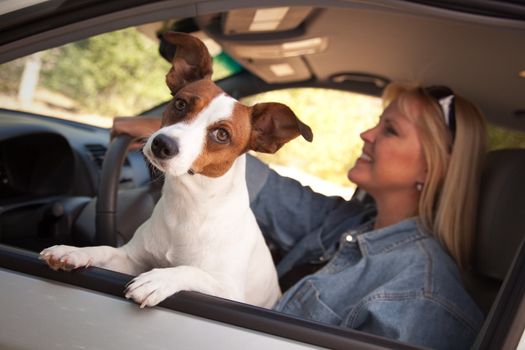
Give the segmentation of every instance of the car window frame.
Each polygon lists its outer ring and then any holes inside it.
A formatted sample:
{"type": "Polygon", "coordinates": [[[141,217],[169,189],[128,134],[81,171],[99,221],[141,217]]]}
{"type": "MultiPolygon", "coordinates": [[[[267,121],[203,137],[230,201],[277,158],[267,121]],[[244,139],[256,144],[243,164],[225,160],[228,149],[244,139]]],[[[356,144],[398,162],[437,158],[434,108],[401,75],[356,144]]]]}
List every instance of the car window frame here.
{"type": "MultiPolygon", "coordinates": [[[[359,350],[386,349],[414,350],[422,348],[366,333],[346,328],[332,326],[298,318],[274,311],[250,305],[195,292],[184,291],[175,294],[160,303],[158,307],[166,308],[175,311],[243,328],[247,330],[261,332],[269,335],[297,341],[303,343],[330,349],[355,349],[359,350]]],[[[132,280],[133,276],[95,267],[77,270],[73,273],[69,272],[52,270],[39,258],[37,253],[0,244],[0,268],[9,270],[57,283],[83,288],[115,297],[125,300],[123,293],[127,284],[132,280]]]]}
{"type": "Polygon", "coordinates": [[[523,240],[504,280],[474,344],[473,349],[483,350],[496,349],[516,349],[525,333],[525,240],[523,240]]]}
{"type": "MultiPolygon", "coordinates": [[[[351,329],[333,326],[302,319],[266,309],[194,292],[184,291],[171,296],[158,306],[190,315],[201,317],[246,329],[322,347],[334,349],[395,349],[405,350],[422,348],[351,329]]],[[[485,350],[497,348],[516,348],[524,334],[525,324],[525,244],[522,243],[518,253],[508,273],[493,305],[477,337],[472,349],[485,350]]],[[[82,288],[119,298],[125,299],[122,292],[134,276],[94,267],[76,270],[74,273],[62,271],[53,271],[39,258],[37,253],[5,245],[0,243],[0,268],[54,282],[82,288]]]]}

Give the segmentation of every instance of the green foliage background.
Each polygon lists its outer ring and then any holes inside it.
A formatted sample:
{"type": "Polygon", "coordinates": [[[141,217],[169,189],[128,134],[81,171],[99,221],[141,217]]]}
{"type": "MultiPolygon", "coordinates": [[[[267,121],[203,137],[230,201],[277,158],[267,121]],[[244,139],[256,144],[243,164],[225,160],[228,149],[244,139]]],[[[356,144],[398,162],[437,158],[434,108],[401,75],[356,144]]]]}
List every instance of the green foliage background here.
{"type": "Polygon", "coordinates": [[[103,115],[133,115],[137,112],[169,98],[169,92],[164,82],[165,75],[171,65],[158,55],[156,43],[148,39],[133,28],[129,28],[108,34],[104,34],[48,51],[43,58],[43,68],[41,74],[42,84],[48,88],[62,93],[76,101],[80,108],[103,115]]]}
{"type": "MultiPolygon", "coordinates": [[[[165,101],[171,97],[165,82],[165,75],[170,67],[170,63],[164,60],[158,53],[158,43],[149,39],[135,28],[128,28],[120,31],[103,34],[87,39],[45,51],[41,57],[42,67],[40,71],[40,86],[69,98],[74,101],[76,113],[96,114],[109,117],[135,115],[165,101]]],[[[0,66],[0,92],[14,96],[16,94],[26,59],[22,58],[0,66]]],[[[220,79],[241,68],[233,60],[224,54],[220,54],[214,60],[214,79],[220,79]]]]}
{"type": "Polygon", "coordinates": [[[24,58],[16,60],[0,65],[0,92],[15,95],[18,89],[19,85],[20,77],[22,73],[26,59],[24,58]]]}

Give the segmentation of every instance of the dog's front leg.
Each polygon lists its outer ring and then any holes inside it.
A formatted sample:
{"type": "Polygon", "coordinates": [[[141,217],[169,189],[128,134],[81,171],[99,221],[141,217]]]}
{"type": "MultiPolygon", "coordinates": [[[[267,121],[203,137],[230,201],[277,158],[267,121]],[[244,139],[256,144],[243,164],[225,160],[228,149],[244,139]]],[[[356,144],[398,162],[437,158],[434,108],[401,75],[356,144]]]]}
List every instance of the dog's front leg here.
{"type": "Polygon", "coordinates": [[[126,298],[131,299],[140,304],[141,308],[148,306],[154,306],[173,294],[182,290],[195,291],[211,295],[244,302],[244,292],[239,285],[234,283],[234,279],[227,277],[220,280],[211,275],[207,272],[199,268],[191,266],[176,266],[178,267],[156,269],[143,273],[130,282],[125,292],[126,298]]]}
{"type": "Polygon", "coordinates": [[[104,268],[124,273],[135,275],[143,271],[129,256],[124,248],[116,248],[108,246],[84,247],[82,248],[64,245],[57,245],[44,249],[40,254],[40,258],[46,262],[49,266],[55,270],[61,269],[66,271],[70,271],[76,268],[94,266],[104,268]]]}

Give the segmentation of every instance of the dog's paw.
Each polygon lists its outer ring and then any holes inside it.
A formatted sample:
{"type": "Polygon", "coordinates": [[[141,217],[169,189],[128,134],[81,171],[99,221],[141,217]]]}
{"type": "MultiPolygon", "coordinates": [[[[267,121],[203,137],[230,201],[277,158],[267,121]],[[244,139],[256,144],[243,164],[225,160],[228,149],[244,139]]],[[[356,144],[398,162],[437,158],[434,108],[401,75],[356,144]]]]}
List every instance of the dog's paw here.
{"type": "Polygon", "coordinates": [[[173,277],[173,271],[170,269],[154,269],[152,270],[141,274],[132,280],[128,285],[124,293],[126,298],[134,300],[142,309],[146,306],[153,307],[168,297],[180,290],[177,286],[176,278],[173,277]]]}
{"type": "Polygon", "coordinates": [[[80,267],[89,267],[93,263],[93,258],[80,248],[62,245],[57,245],[43,250],[40,254],[40,259],[45,261],[53,270],[57,270],[61,269],[66,271],[70,271],[80,267]]]}

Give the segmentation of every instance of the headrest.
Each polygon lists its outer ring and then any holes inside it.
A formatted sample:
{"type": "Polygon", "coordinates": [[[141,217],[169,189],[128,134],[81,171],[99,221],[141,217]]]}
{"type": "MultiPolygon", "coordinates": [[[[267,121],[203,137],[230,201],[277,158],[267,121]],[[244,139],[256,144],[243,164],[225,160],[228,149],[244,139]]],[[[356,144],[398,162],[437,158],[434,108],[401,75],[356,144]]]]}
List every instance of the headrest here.
{"type": "Polygon", "coordinates": [[[474,262],[474,268],[476,273],[486,277],[503,280],[525,235],[525,149],[508,149],[488,152],[482,175],[477,220],[477,235],[474,262]]]}

